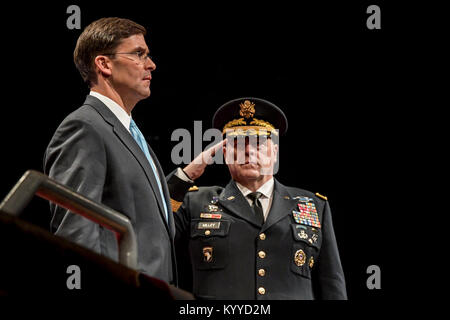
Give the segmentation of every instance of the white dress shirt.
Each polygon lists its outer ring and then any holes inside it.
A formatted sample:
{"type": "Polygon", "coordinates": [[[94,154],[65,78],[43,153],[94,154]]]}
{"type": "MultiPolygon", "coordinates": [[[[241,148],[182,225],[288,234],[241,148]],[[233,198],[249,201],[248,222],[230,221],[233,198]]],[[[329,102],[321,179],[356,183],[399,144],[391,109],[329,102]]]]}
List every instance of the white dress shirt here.
{"type": "MultiPolygon", "coordinates": [[[[259,198],[263,211],[264,217],[264,221],[266,221],[272,204],[274,187],[274,181],[273,176],[272,178],[262,185],[262,186],[256,191],[261,193],[263,195],[259,198]]],[[[239,183],[237,181],[236,184],[239,189],[242,193],[248,202],[250,206],[252,205],[253,201],[248,196],[248,195],[253,192],[247,188],[239,183]]]]}
{"type": "MultiPolygon", "coordinates": [[[[121,106],[111,99],[97,92],[91,90],[89,94],[97,98],[106,105],[124,126],[131,135],[130,129],[131,117],[121,106]]],[[[177,168],[176,176],[185,181],[193,183],[187,176],[181,168],[177,168]]],[[[157,172],[159,178],[159,174],[157,172]]]]}

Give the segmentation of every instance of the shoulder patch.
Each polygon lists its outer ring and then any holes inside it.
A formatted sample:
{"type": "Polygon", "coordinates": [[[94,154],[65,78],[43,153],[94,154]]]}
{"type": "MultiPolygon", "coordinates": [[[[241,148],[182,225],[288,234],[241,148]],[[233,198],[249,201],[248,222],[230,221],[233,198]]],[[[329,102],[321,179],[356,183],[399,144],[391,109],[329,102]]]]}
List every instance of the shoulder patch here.
{"type": "Polygon", "coordinates": [[[194,185],[194,186],[191,187],[187,190],[190,192],[194,191],[198,191],[200,189],[198,187],[194,185]]]}
{"type": "Polygon", "coordinates": [[[315,193],[315,195],[321,198],[326,201],[329,199],[325,196],[323,195],[322,195],[319,193],[315,193]]]}
{"type": "Polygon", "coordinates": [[[171,202],[172,210],[173,212],[177,212],[179,208],[182,204],[182,202],[177,201],[171,198],[170,200],[171,202]]]}

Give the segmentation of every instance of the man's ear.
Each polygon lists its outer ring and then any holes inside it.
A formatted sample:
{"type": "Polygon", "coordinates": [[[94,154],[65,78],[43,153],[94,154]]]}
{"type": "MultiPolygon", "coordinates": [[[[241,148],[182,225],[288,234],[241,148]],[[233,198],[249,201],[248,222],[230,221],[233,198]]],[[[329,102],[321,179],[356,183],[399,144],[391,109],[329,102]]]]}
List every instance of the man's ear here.
{"type": "Polygon", "coordinates": [[[110,59],[107,57],[102,55],[98,55],[94,60],[94,63],[97,68],[101,73],[102,75],[106,76],[106,77],[111,75],[112,74],[111,63],[110,59]]]}

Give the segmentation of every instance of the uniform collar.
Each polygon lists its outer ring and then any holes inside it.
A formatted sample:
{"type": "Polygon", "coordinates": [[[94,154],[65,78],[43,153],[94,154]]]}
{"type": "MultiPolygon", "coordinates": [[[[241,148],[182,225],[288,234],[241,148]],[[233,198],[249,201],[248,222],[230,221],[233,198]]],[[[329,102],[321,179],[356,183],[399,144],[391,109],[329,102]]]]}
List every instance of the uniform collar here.
{"type": "MultiPolygon", "coordinates": [[[[274,189],[274,179],[272,176],[272,178],[262,185],[262,186],[256,191],[262,193],[263,197],[269,198],[271,197],[274,189]]],[[[236,185],[241,192],[244,196],[245,197],[247,197],[252,191],[246,187],[237,182],[236,181],[236,185]]]]}

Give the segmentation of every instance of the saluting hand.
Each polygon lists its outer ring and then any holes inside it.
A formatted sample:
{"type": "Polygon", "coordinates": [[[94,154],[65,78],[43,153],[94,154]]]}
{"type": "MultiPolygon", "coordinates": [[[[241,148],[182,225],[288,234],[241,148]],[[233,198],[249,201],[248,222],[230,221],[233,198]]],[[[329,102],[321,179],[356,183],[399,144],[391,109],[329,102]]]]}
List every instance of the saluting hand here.
{"type": "Polygon", "coordinates": [[[188,165],[183,169],[185,173],[189,176],[190,179],[194,180],[200,177],[204,173],[206,166],[212,163],[212,159],[218,150],[223,147],[227,140],[228,139],[224,139],[210,148],[206,150],[201,153],[188,165]]]}

